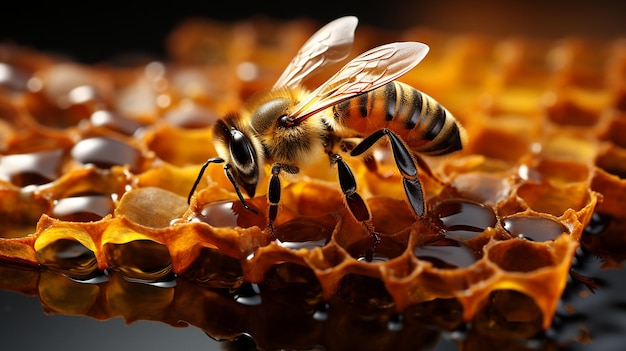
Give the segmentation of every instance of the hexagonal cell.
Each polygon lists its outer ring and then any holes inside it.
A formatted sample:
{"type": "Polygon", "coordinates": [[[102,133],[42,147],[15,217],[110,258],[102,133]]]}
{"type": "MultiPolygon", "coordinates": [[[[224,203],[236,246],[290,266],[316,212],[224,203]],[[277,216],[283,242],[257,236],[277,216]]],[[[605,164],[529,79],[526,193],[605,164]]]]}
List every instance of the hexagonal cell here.
{"type": "Polygon", "coordinates": [[[593,106],[581,106],[581,100],[586,101],[579,97],[573,96],[575,92],[557,93],[550,94],[548,99],[543,100],[550,100],[546,107],[546,113],[549,120],[553,123],[563,126],[568,126],[585,127],[589,128],[595,126],[600,119],[603,106],[599,107],[593,106]]]}
{"type": "Polygon", "coordinates": [[[509,216],[502,219],[502,224],[505,230],[511,234],[511,236],[533,241],[542,242],[550,240],[556,240],[561,234],[565,233],[569,234],[569,229],[555,219],[538,216],[520,215],[509,216]]]}
{"type": "Polygon", "coordinates": [[[441,269],[446,269],[465,268],[471,266],[478,260],[473,250],[461,241],[449,239],[442,239],[424,246],[415,248],[414,253],[417,258],[422,261],[428,261],[435,267],[441,269]]]}
{"type": "Polygon", "coordinates": [[[625,164],[626,158],[626,149],[623,148],[616,145],[608,144],[599,150],[595,162],[596,165],[606,171],[623,179],[626,178],[626,168],[625,164]]]}
{"type": "Polygon", "coordinates": [[[133,146],[113,138],[103,137],[90,137],[82,140],[76,143],[71,151],[71,156],[75,161],[85,165],[91,164],[99,168],[107,169],[117,165],[121,166],[126,165],[134,172],[139,172],[145,167],[142,152],[133,146]]]}
{"type": "Polygon", "coordinates": [[[62,162],[65,153],[64,150],[56,149],[30,153],[7,155],[0,157],[0,179],[10,182],[19,187],[23,187],[29,185],[39,185],[49,183],[60,177],[62,162]]]}
{"type": "Polygon", "coordinates": [[[542,268],[554,266],[557,262],[557,258],[555,258],[548,245],[535,243],[524,239],[511,239],[497,244],[489,248],[487,259],[491,262],[494,263],[499,267],[509,272],[518,272],[529,273],[542,268]]]}
{"type": "Polygon", "coordinates": [[[561,216],[567,209],[573,209],[577,211],[583,209],[591,200],[588,187],[585,183],[573,183],[562,186],[554,186],[548,183],[533,184],[529,183],[519,187],[517,194],[530,208],[538,212],[542,212],[556,216],[561,216]]]}
{"type": "Polygon", "coordinates": [[[105,243],[102,248],[104,256],[111,268],[122,272],[127,277],[149,282],[170,279],[172,273],[172,261],[168,249],[165,245],[146,239],[133,240],[122,243],[105,243]]]}
{"type": "Polygon", "coordinates": [[[97,261],[96,252],[98,249],[93,239],[88,231],[77,223],[71,224],[66,224],[60,221],[48,218],[41,222],[46,228],[37,237],[33,245],[39,264],[77,279],[83,279],[88,278],[97,273],[100,268],[97,261]]]}

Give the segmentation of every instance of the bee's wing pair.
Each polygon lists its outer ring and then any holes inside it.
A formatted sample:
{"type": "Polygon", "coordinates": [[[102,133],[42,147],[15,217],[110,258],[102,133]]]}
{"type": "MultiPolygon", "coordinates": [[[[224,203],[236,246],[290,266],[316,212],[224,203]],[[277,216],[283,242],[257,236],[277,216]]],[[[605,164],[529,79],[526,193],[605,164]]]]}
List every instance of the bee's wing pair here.
{"type": "MultiPolygon", "coordinates": [[[[397,42],[376,47],[359,55],[345,65],[329,79],[296,105],[290,116],[292,122],[298,124],[310,116],[342,101],[377,88],[400,77],[414,67],[425,57],[430,48],[425,44],[416,42],[397,42]]],[[[273,88],[288,87],[293,88],[301,85],[304,80],[324,67],[344,59],[348,56],[354,39],[354,33],[358,21],[356,17],[346,16],[331,22],[316,32],[302,47],[275,84],[273,88]]]]}

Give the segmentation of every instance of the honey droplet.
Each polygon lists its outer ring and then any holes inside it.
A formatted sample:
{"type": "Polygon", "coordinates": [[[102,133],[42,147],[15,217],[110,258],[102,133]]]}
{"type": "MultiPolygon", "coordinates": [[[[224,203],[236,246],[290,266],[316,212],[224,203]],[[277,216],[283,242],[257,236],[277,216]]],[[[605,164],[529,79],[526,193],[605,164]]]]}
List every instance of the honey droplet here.
{"type": "Polygon", "coordinates": [[[72,157],[77,161],[83,164],[92,164],[99,168],[107,169],[117,165],[128,165],[133,172],[137,172],[140,167],[141,156],[140,151],[131,146],[119,141],[113,139],[101,137],[95,137],[86,139],[80,141],[72,148],[71,153],[72,157]]]}
{"type": "Polygon", "coordinates": [[[608,215],[601,214],[597,212],[594,212],[588,224],[584,229],[584,233],[590,235],[597,235],[603,232],[608,228],[610,223],[610,219],[608,215]]]}
{"type": "Polygon", "coordinates": [[[280,246],[294,250],[305,249],[311,250],[317,247],[323,247],[329,241],[334,229],[333,225],[326,225],[321,221],[315,218],[301,217],[278,226],[275,230],[277,239],[280,246]]]}
{"type": "Polygon", "coordinates": [[[352,243],[346,247],[346,251],[354,258],[358,261],[372,263],[384,263],[403,254],[406,248],[406,242],[397,241],[387,236],[380,236],[380,242],[373,248],[373,238],[371,237],[362,238],[352,243]]]}
{"type": "Polygon", "coordinates": [[[258,213],[255,213],[243,207],[240,201],[228,201],[218,201],[209,203],[202,207],[200,211],[192,220],[204,222],[214,227],[220,227],[231,228],[240,227],[245,228],[254,226],[258,226],[260,228],[264,228],[266,224],[266,220],[252,204],[248,203],[248,205],[255,209],[258,213]]]}
{"type": "Polygon", "coordinates": [[[0,159],[0,179],[6,180],[17,186],[22,187],[29,185],[39,185],[48,183],[54,181],[60,176],[59,170],[63,154],[63,150],[53,150],[24,154],[19,154],[3,156],[0,159]]]}
{"type": "Polygon", "coordinates": [[[428,261],[438,268],[459,268],[468,267],[476,261],[476,257],[473,251],[467,246],[460,241],[449,239],[442,239],[422,247],[416,247],[414,251],[415,256],[422,260],[428,261]]]}
{"type": "Polygon", "coordinates": [[[404,326],[403,316],[400,314],[394,313],[396,314],[392,314],[387,322],[387,329],[390,331],[395,332],[399,332],[403,330],[404,326]]]}
{"type": "Polygon", "coordinates": [[[64,221],[81,222],[97,221],[109,214],[113,213],[115,205],[110,196],[106,195],[88,195],[86,196],[80,196],[64,198],[56,201],[52,210],[51,216],[60,219],[64,221]]]}
{"type": "Polygon", "coordinates": [[[234,297],[237,302],[241,304],[251,306],[260,305],[262,301],[259,286],[253,283],[243,283],[239,288],[236,293],[234,297]]]}
{"type": "Polygon", "coordinates": [[[113,112],[105,110],[98,110],[93,113],[90,118],[90,122],[95,126],[102,127],[115,131],[119,132],[126,135],[133,135],[136,131],[142,127],[142,124],[137,121],[122,116],[113,112]]]}
{"type": "Polygon", "coordinates": [[[29,77],[28,73],[18,67],[3,63],[0,63],[0,88],[5,88],[10,91],[21,92],[26,90],[29,77]]]}
{"type": "Polygon", "coordinates": [[[313,316],[312,316],[314,320],[322,322],[327,320],[330,306],[327,302],[321,302],[316,305],[316,306],[314,310],[313,316]]]}
{"type": "Polygon", "coordinates": [[[448,200],[437,205],[434,210],[435,213],[441,223],[442,227],[445,231],[446,236],[457,239],[468,240],[480,235],[487,227],[496,227],[497,219],[493,210],[481,204],[465,200],[448,200]]]}
{"type": "Polygon", "coordinates": [[[163,117],[169,124],[183,128],[189,129],[198,128],[206,128],[214,124],[219,117],[214,112],[201,107],[195,104],[185,104],[166,113],[163,117]]]}
{"type": "Polygon", "coordinates": [[[534,241],[542,242],[550,240],[555,240],[560,234],[568,232],[567,228],[555,221],[548,218],[531,216],[511,216],[503,219],[503,223],[504,229],[508,231],[513,236],[523,238],[534,241]]]}

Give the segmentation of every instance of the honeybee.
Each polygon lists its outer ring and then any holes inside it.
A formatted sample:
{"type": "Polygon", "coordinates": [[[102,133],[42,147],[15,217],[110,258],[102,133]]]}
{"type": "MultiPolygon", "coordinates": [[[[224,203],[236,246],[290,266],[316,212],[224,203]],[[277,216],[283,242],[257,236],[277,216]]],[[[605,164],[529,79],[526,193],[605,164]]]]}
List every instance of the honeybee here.
{"type": "Polygon", "coordinates": [[[464,133],[462,127],[446,109],[431,97],[406,84],[394,81],[417,65],[428,54],[429,46],[416,42],[398,42],[379,46],[357,56],[319,87],[311,92],[302,86],[303,81],[324,67],[346,58],[352,46],[358,19],[352,15],[334,20],[317,31],[302,47],[271,89],[254,95],[242,111],[228,114],[214,125],[214,144],[219,156],[210,159],[203,165],[189,194],[189,202],[209,163],[223,163],[225,174],[232,184],[239,199],[245,208],[256,211],[247,205],[241,189],[253,198],[265,164],[272,165],[267,194],[268,204],[268,226],[273,233],[281,195],[281,173],[297,174],[302,166],[321,153],[327,153],[331,164],[337,167],[339,184],[349,211],[355,219],[363,224],[372,236],[375,248],[380,239],[372,224],[370,211],[358,192],[355,177],[342,155],[358,156],[365,153],[383,137],[387,137],[398,169],[401,175],[408,203],[416,217],[424,216],[426,209],[415,157],[419,154],[437,156],[460,150],[463,146],[464,133]],[[356,138],[361,141],[357,144],[351,141],[356,138]]]}

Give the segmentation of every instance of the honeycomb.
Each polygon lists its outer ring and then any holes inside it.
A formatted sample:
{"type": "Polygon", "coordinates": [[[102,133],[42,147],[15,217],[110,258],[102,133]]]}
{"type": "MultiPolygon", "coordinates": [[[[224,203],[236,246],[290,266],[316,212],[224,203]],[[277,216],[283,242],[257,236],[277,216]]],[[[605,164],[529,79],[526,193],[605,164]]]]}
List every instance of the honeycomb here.
{"type": "MultiPolygon", "coordinates": [[[[334,170],[323,157],[301,172],[305,176],[285,182],[274,235],[266,228],[268,205],[264,192],[246,201],[257,213],[244,209],[220,166],[209,167],[189,205],[186,197],[204,161],[217,155],[212,143],[212,124],[227,112],[237,110],[252,93],[270,87],[318,24],[303,20],[285,22],[257,19],[236,24],[194,19],[182,24],[167,37],[168,59],[160,61],[135,61],[87,65],[20,46],[0,44],[0,217],[3,224],[0,236],[0,288],[38,295],[48,312],[88,315],[100,319],[122,316],[127,320],[155,319],[179,326],[183,322],[201,328],[214,338],[232,340],[243,334],[251,335],[261,349],[285,348],[324,343],[330,350],[358,344],[364,349],[394,343],[416,346],[435,338],[435,332],[418,327],[427,316],[443,330],[454,330],[470,321],[481,335],[529,337],[550,327],[577,249],[583,243],[604,259],[606,266],[619,267],[624,258],[626,147],[626,40],[592,41],[579,38],[545,41],[535,39],[452,36],[418,27],[391,35],[366,26],[358,28],[353,56],[383,42],[406,40],[426,42],[432,50],[420,65],[399,79],[435,97],[466,127],[469,141],[463,151],[445,157],[424,159],[432,172],[420,171],[429,212],[416,220],[406,203],[400,175],[385,145],[374,151],[375,168],[361,159],[346,159],[358,180],[358,191],[366,201],[381,241],[372,254],[371,235],[347,212],[334,170]],[[327,339],[332,331],[357,320],[368,333],[364,337],[327,339]],[[279,335],[271,326],[287,329],[284,314],[306,321],[303,332],[279,335]],[[389,330],[402,323],[413,339],[396,340],[389,330]],[[600,218],[608,223],[598,235],[582,235],[600,218]],[[387,328],[377,329],[363,319],[383,320],[387,328]]],[[[325,79],[316,76],[306,83],[314,87],[325,79]]],[[[470,337],[468,349],[480,342],[470,337]]]]}

